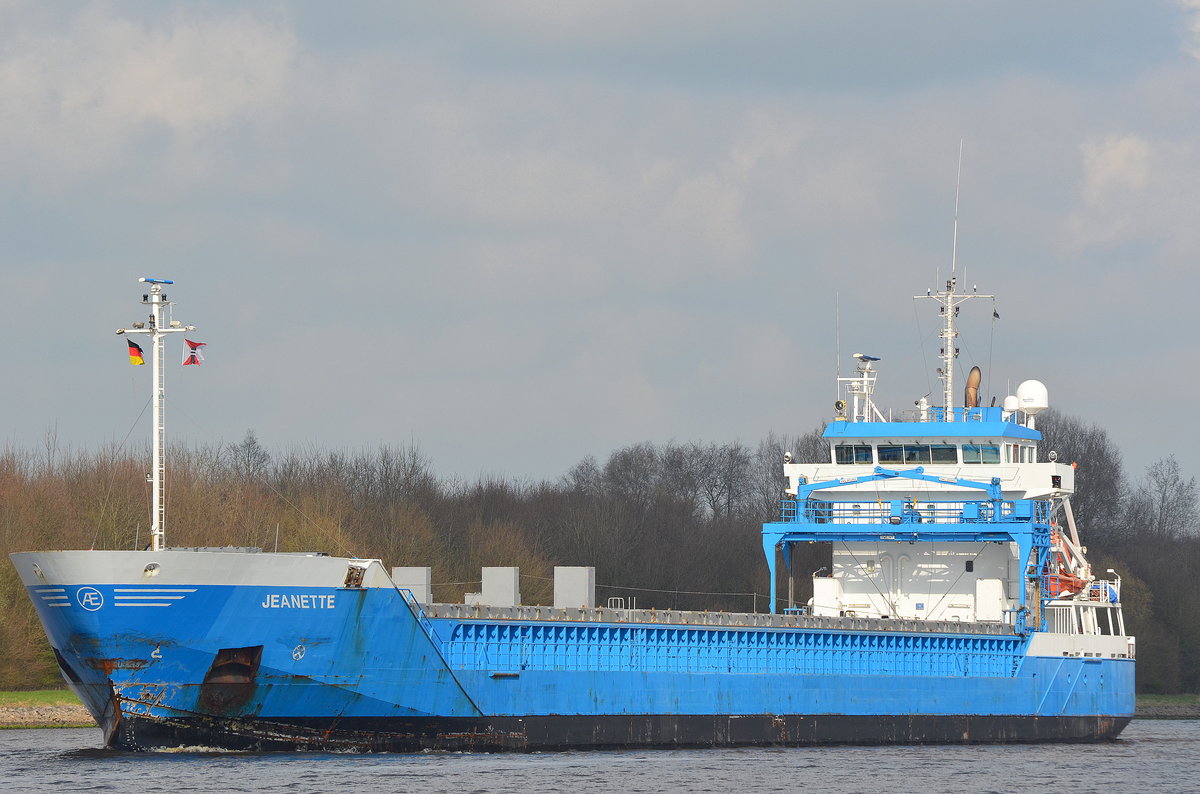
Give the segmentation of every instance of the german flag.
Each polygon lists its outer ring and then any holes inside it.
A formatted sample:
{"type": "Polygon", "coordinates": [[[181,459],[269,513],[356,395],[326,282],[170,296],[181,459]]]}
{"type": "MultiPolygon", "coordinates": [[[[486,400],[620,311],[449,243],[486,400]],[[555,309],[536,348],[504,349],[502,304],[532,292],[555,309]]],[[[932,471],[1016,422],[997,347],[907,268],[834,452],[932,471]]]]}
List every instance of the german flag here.
{"type": "Polygon", "coordinates": [[[129,357],[131,365],[144,365],[143,351],[141,347],[132,341],[127,339],[129,357]]]}

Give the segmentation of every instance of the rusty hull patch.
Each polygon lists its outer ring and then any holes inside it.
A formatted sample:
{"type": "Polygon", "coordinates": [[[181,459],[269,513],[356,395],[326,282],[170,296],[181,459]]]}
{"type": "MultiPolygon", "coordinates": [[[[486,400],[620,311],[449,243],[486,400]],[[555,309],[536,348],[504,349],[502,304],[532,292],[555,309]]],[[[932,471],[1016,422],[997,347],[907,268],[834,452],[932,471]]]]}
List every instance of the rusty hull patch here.
{"type": "Polygon", "coordinates": [[[151,664],[153,660],[149,658],[144,659],[113,657],[106,658],[98,657],[83,657],[80,661],[88,667],[107,677],[111,677],[115,670],[141,671],[151,664]]]}
{"type": "Polygon", "coordinates": [[[208,714],[234,716],[240,714],[244,706],[251,701],[258,684],[257,680],[264,646],[259,645],[247,647],[219,649],[201,684],[198,700],[199,709],[208,714]]]}

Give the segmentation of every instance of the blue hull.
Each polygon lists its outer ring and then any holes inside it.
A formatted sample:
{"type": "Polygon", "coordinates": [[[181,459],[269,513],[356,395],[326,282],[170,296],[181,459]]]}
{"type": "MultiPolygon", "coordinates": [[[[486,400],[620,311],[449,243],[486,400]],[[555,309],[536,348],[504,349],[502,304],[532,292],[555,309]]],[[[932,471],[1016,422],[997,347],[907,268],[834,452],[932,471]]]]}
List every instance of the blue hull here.
{"type": "Polygon", "coordinates": [[[577,623],[424,618],[395,588],[312,588],[209,585],[164,588],[74,584],[65,589],[66,605],[54,606],[47,587],[29,587],[66,677],[116,747],[192,746],[389,750],[774,744],[1093,740],[1115,737],[1133,714],[1134,660],[1030,656],[1028,638],[1014,635],[577,623]]]}

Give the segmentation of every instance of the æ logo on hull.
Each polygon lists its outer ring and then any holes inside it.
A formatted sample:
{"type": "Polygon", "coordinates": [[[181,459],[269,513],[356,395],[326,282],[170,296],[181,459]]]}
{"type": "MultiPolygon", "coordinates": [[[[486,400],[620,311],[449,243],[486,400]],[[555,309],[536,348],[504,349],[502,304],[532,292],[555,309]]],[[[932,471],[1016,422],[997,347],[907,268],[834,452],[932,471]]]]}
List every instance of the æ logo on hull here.
{"type": "Polygon", "coordinates": [[[100,610],[104,603],[104,599],[102,594],[94,588],[90,587],[81,587],[76,592],[76,598],[78,602],[85,610],[92,611],[100,610]]]}

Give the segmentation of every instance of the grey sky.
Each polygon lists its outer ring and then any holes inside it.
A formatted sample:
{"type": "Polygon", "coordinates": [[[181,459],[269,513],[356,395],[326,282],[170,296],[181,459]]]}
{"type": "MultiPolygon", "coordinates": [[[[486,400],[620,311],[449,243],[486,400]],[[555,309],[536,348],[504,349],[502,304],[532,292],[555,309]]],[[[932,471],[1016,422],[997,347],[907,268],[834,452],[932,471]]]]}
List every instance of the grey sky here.
{"type": "Polygon", "coordinates": [[[170,435],[191,442],[236,441],[251,427],[268,446],[356,447],[417,441],[443,473],[555,477],[580,458],[641,440],[758,440],[770,432],[803,432],[828,416],[834,395],[834,294],[840,295],[843,351],[882,355],[879,401],[900,410],[933,390],[935,305],[911,301],[949,267],[957,145],[965,140],[958,260],[968,282],[998,296],[999,323],[982,301],[964,308],[961,367],[985,366],[985,392],[1000,399],[1026,377],[1046,382],[1053,406],[1109,428],[1132,472],[1171,452],[1193,473],[1200,469],[1190,397],[1198,391],[1195,315],[1200,195],[1200,2],[1081,2],[642,3],[622,2],[185,4],[0,2],[0,255],[4,302],[7,441],[34,446],[55,426],[61,443],[84,448],[124,438],[147,402],[148,371],[128,366],[115,328],[141,318],[139,275],[173,278],[177,313],[209,345],[205,367],[180,369],[178,345],[169,352],[170,435]]]}

